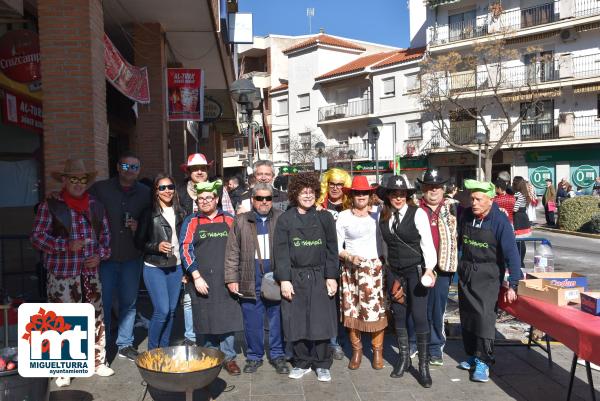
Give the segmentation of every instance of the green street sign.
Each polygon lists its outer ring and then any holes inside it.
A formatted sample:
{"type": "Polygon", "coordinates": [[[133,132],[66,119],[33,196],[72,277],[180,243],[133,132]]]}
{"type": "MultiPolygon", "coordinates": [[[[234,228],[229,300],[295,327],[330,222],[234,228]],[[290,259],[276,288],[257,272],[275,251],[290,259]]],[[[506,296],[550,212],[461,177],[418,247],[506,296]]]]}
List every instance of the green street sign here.
{"type": "Polygon", "coordinates": [[[572,176],[572,182],[578,187],[587,188],[593,185],[597,174],[595,168],[589,165],[582,165],[573,171],[572,176]]]}
{"type": "Polygon", "coordinates": [[[548,179],[552,179],[552,170],[547,167],[541,166],[532,170],[530,174],[530,181],[533,186],[537,188],[542,189],[546,187],[545,180],[548,179]]]}

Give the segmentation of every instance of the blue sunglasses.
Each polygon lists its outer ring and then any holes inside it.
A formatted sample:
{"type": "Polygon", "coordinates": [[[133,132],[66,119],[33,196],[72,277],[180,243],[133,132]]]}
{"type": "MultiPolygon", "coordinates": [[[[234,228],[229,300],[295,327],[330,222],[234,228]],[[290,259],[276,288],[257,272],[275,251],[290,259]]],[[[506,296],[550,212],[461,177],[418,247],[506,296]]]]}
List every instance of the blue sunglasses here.
{"type": "Polygon", "coordinates": [[[140,166],[139,164],[135,164],[121,163],[120,166],[123,171],[129,171],[127,170],[137,171],[139,170],[140,166]]]}

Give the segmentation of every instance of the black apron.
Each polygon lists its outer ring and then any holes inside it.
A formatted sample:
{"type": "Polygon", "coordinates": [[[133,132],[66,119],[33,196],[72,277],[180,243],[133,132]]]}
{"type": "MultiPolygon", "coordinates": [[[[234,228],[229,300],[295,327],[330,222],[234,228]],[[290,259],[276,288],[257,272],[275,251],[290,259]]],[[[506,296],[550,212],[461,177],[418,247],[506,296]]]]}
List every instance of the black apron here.
{"type": "Polygon", "coordinates": [[[324,264],[326,257],[326,242],[325,233],[317,212],[305,215],[306,219],[295,218],[294,223],[289,232],[289,245],[290,249],[292,285],[295,293],[292,297],[292,301],[282,300],[281,304],[283,328],[286,341],[311,340],[324,340],[337,336],[337,318],[335,297],[329,297],[327,293],[324,264]]]}
{"type": "Polygon", "coordinates": [[[227,289],[224,280],[224,268],[225,250],[229,232],[229,228],[222,215],[215,218],[215,223],[198,225],[194,238],[194,253],[199,267],[198,271],[209,287],[208,297],[197,293],[192,279],[187,285],[187,290],[190,295],[194,317],[194,329],[197,334],[221,334],[243,330],[242,316],[240,305],[227,289]]]}
{"type": "Polygon", "coordinates": [[[474,227],[468,223],[463,226],[463,246],[462,255],[458,269],[459,280],[458,284],[459,306],[461,324],[463,328],[479,337],[487,339],[495,339],[496,306],[501,282],[504,272],[497,264],[497,242],[494,234],[491,230],[474,227]]]}

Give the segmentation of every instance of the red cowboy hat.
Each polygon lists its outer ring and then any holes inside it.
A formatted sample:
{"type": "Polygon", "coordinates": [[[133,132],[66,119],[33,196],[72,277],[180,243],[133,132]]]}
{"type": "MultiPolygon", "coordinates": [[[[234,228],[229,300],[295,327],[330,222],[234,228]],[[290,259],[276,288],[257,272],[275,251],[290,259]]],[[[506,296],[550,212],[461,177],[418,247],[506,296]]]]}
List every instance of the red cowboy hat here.
{"type": "Polygon", "coordinates": [[[366,176],[358,176],[354,176],[352,182],[351,187],[343,187],[342,189],[344,193],[348,194],[353,191],[369,191],[374,192],[378,186],[373,187],[369,183],[366,176]]]}
{"type": "Polygon", "coordinates": [[[180,165],[180,169],[185,173],[189,172],[189,168],[193,166],[205,165],[210,167],[213,163],[213,161],[208,162],[205,156],[201,153],[195,153],[189,155],[187,161],[187,163],[184,163],[180,165]]]}

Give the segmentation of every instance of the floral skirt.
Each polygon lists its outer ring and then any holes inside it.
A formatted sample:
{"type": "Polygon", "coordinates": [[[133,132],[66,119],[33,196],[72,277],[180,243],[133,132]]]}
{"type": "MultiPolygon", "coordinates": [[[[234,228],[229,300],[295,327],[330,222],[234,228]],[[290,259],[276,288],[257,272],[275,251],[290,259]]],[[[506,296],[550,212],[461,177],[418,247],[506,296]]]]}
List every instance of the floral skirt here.
{"type": "Polygon", "coordinates": [[[355,329],[366,332],[374,332],[382,330],[387,326],[386,308],[385,305],[386,301],[384,287],[384,269],[379,259],[373,259],[362,262],[359,267],[350,263],[346,263],[342,266],[341,283],[342,299],[341,308],[343,323],[345,327],[355,329]]]}

